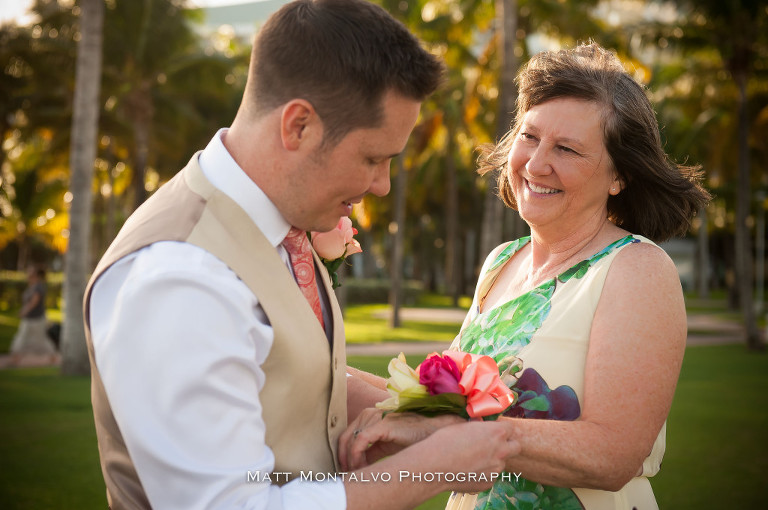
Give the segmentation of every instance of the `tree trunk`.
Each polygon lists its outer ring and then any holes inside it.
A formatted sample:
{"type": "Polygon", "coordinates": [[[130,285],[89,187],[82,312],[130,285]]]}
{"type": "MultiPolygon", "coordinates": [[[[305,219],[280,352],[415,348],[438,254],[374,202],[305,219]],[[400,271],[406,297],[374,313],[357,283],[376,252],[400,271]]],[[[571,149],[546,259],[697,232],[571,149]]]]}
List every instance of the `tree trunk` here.
{"type": "Polygon", "coordinates": [[[108,172],[108,180],[110,192],[107,198],[106,209],[105,238],[106,243],[104,247],[105,250],[112,242],[116,236],[116,209],[117,205],[114,191],[115,187],[115,180],[111,168],[108,172]]]}
{"type": "Polygon", "coordinates": [[[102,52],[102,33],[104,13],[104,0],[82,0],[80,4],[81,9],[80,28],[81,38],[78,44],[70,155],[71,176],[70,181],[70,191],[73,196],[69,212],[70,218],[68,249],[65,261],[64,290],[64,317],[62,335],[62,373],[66,375],[88,375],[89,366],[82,315],[82,303],[88,274],[90,270],[89,253],[92,199],[91,191],[97,140],[102,52]]]}
{"type": "Polygon", "coordinates": [[[453,130],[449,130],[446,151],[445,169],[446,187],[446,200],[445,204],[446,224],[446,256],[445,260],[446,276],[446,290],[452,300],[453,306],[458,306],[460,291],[459,285],[461,280],[459,263],[460,259],[459,236],[457,168],[453,157],[454,145],[453,141],[454,134],[453,130]]]}
{"type": "MultiPolygon", "coordinates": [[[[517,0],[495,0],[497,40],[500,75],[499,109],[497,113],[496,134],[496,141],[500,140],[510,128],[514,112],[517,93],[514,80],[517,70],[517,60],[514,52],[516,40],[517,24],[517,0]]],[[[502,241],[504,207],[497,196],[497,187],[495,182],[489,182],[484,201],[483,223],[481,233],[481,252],[483,257],[487,254],[502,241]]],[[[488,180],[492,181],[495,176],[489,175],[488,180]]]]}
{"type": "Polygon", "coordinates": [[[132,111],[135,150],[133,182],[134,188],[134,211],[147,199],[146,180],[146,172],[148,164],[150,129],[153,112],[153,108],[151,96],[151,85],[142,82],[129,104],[132,111]]]}
{"type": "Polygon", "coordinates": [[[758,316],[764,312],[765,280],[765,261],[766,249],[765,244],[766,222],[766,211],[765,207],[766,193],[761,190],[757,195],[757,200],[758,208],[756,226],[756,279],[756,305],[755,309],[758,316]]]}
{"type": "Polygon", "coordinates": [[[709,247],[708,230],[707,213],[705,207],[701,207],[698,212],[698,216],[701,222],[697,237],[698,241],[697,245],[698,251],[698,276],[697,281],[698,297],[705,300],[709,295],[709,271],[710,267],[709,256],[709,247]]]}
{"type": "Polygon", "coordinates": [[[391,319],[390,324],[393,329],[401,326],[400,311],[402,304],[402,273],[404,229],[405,209],[405,195],[407,180],[407,175],[402,154],[397,157],[398,171],[395,181],[394,229],[390,229],[392,236],[392,262],[390,270],[390,293],[391,319]]]}
{"type": "Polygon", "coordinates": [[[751,350],[763,350],[763,344],[757,324],[753,295],[753,261],[750,238],[750,230],[747,223],[751,202],[749,163],[747,99],[746,92],[746,72],[735,72],[733,74],[739,90],[738,127],[739,154],[737,200],[735,233],[736,273],[736,283],[738,291],[741,310],[743,315],[747,347],[751,350]]]}
{"type": "Polygon", "coordinates": [[[17,237],[17,259],[16,270],[20,272],[25,272],[29,265],[29,243],[26,231],[17,237]]]}

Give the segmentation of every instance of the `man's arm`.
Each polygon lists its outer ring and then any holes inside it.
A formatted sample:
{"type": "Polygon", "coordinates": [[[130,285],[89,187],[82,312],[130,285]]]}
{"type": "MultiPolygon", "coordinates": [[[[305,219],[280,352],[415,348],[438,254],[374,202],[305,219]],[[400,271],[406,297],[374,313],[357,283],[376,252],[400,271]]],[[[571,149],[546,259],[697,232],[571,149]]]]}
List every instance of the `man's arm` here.
{"type": "Polygon", "coordinates": [[[91,322],[96,360],[115,418],[152,507],[170,509],[207,508],[343,508],[345,497],[342,481],[327,483],[291,482],[281,487],[264,480],[248,480],[249,473],[267,474],[274,471],[274,454],[264,441],[265,428],[258,394],[266,381],[261,365],[269,354],[272,332],[252,293],[221,261],[194,246],[177,243],[156,243],[133,258],[116,263],[94,286],[91,302],[91,322]]]}

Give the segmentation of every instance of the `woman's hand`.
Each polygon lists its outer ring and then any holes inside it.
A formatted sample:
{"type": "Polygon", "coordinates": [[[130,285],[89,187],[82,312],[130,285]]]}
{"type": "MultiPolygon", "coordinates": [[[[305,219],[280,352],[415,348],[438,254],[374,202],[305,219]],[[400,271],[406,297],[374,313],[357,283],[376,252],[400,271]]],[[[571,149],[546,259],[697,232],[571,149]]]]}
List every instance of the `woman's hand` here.
{"type": "MultiPolygon", "coordinates": [[[[490,488],[509,458],[520,453],[520,443],[512,438],[513,428],[509,423],[493,422],[464,422],[440,428],[426,438],[375,464],[358,471],[358,478],[378,479],[378,482],[358,483],[349,479],[344,482],[347,499],[347,508],[412,508],[426,499],[447,490],[463,492],[478,492],[490,488]],[[390,484],[399,484],[394,490],[390,484]]],[[[418,416],[414,415],[402,420],[410,420],[418,416]]],[[[389,421],[390,414],[381,423],[389,421]]],[[[435,419],[419,417],[426,421],[435,419]]],[[[447,417],[438,417],[438,422],[447,417]]]]}
{"type": "Polygon", "coordinates": [[[403,449],[428,437],[437,430],[450,425],[465,422],[462,418],[455,415],[444,415],[431,418],[411,413],[388,413],[384,418],[382,410],[370,408],[361,412],[342,434],[339,439],[339,448],[338,453],[341,466],[345,471],[357,469],[370,464],[382,458],[396,453],[403,449]]]}
{"type": "Polygon", "coordinates": [[[462,492],[475,493],[491,488],[494,482],[509,460],[520,453],[521,445],[513,436],[513,426],[508,422],[479,421],[465,422],[441,428],[417,446],[424,446],[427,451],[435,453],[439,456],[440,465],[435,467],[435,473],[453,473],[456,483],[449,483],[447,489],[462,492]]]}

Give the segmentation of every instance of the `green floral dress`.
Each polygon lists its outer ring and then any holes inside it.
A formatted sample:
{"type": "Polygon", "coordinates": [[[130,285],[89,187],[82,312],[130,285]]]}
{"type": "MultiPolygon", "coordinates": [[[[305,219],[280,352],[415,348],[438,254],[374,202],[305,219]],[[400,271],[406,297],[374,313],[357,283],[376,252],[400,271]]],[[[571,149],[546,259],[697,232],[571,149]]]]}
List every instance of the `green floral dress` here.
{"type": "MultiPolygon", "coordinates": [[[[528,236],[499,247],[486,260],[467,321],[452,347],[467,352],[491,356],[498,362],[511,354],[522,360],[523,370],[514,387],[519,396],[514,406],[504,413],[508,416],[532,419],[578,420],[583,392],[584,369],[591,325],[609,267],[614,257],[629,244],[650,241],[640,236],[630,235],[616,241],[552,279],[509,301],[491,309],[480,312],[479,307],[505,264],[531,240],[528,236]]],[[[509,473],[501,477],[491,489],[477,495],[453,493],[446,510],[491,509],[624,510],[658,508],[647,478],[658,472],[664,450],[665,429],[663,427],[645,464],[642,473],[617,492],[546,486],[509,473]]]]}

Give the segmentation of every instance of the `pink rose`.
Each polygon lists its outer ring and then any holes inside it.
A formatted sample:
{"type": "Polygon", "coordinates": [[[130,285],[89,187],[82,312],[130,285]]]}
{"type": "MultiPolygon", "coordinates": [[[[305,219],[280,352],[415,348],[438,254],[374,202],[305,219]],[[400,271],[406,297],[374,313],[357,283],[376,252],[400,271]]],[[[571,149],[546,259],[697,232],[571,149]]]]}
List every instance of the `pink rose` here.
{"type": "Polygon", "coordinates": [[[319,256],[326,260],[332,261],[341,257],[362,252],[360,244],[352,237],[358,233],[356,229],[352,227],[352,221],[346,216],[340,219],[338,224],[333,230],[326,232],[312,232],[311,237],[313,246],[319,256]]]}
{"type": "Polygon", "coordinates": [[[419,383],[426,386],[430,395],[435,395],[443,393],[462,393],[459,383],[461,378],[461,374],[457,365],[450,357],[442,357],[436,353],[426,358],[419,366],[416,371],[419,373],[419,383]]]}
{"type": "Polygon", "coordinates": [[[494,360],[488,356],[454,351],[443,351],[443,356],[453,360],[462,374],[458,383],[460,393],[467,396],[467,413],[472,418],[487,416],[501,412],[514,403],[516,396],[501,380],[498,366],[494,360]]]}

